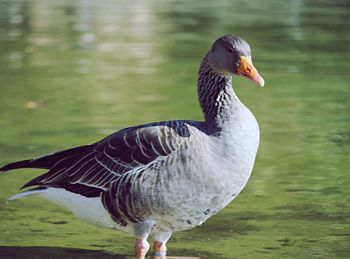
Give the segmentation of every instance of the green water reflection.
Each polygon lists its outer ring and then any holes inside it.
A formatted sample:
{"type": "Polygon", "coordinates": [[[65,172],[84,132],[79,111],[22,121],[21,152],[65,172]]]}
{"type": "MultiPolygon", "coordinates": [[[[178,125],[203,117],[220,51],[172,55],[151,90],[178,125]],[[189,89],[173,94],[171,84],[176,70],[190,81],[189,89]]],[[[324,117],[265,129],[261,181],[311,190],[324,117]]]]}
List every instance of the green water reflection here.
{"type": "MultiPolygon", "coordinates": [[[[348,176],[350,151],[350,62],[350,20],[349,3],[345,1],[307,0],[285,1],[274,0],[260,1],[187,1],[183,0],[89,1],[0,0],[0,164],[95,141],[123,127],[153,121],[172,119],[202,119],[197,103],[195,81],[199,62],[213,40],[222,34],[235,33],[248,40],[253,50],[253,60],[266,80],[266,87],[260,90],[245,79],[234,78],[235,88],[241,99],[255,113],[261,128],[261,144],[253,176],[246,188],[234,202],[202,226],[190,231],[176,233],[169,243],[169,255],[209,258],[348,258],[350,254],[350,181],[348,176]]],[[[44,201],[33,198],[11,202],[5,201],[25,182],[40,172],[33,170],[23,170],[0,176],[0,258],[64,258],[120,258],[126,258],[133,250],[132,238],[124,233],[96,228],[78,221],[68,212],[44,201]]]]}

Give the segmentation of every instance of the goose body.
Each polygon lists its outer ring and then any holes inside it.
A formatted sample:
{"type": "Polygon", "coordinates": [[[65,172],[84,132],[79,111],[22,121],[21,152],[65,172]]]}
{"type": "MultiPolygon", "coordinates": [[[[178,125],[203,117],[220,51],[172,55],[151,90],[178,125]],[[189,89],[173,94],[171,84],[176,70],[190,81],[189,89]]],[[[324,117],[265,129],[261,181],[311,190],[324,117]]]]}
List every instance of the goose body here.
{"type": "Polygon", "coordinates": [[[232,87],[232,74],[241,74],[263,86],[263,80],[252,65],[250,57],[250,49],[247,43],[236,36],[227,35],[218,39],[203,60],[199,71],[198,84],[199,102],[205,117],[205,121],[169,121],[153,123],[127,128],[115,133],[96,143],[53,153],[42,157],[16,162],[3,166],[0,171],[5,171],[21,168],[46,168],[48,172],[33,179],[22,187],[37,186],[37,187],[15,195],[12,199],[20,198],[32,194],[38,195],[69,209],[80,219],[99,226],[127,231],[136,237],[135,252],[137,258],[144,258],[148,248],[147,237],[152,233],[154,237],[153,254],[157,256],[165,256],[165,245],[173,232],[192,228],[201,224],[225,206],[239,194],[251,175],[259,143],[259,129],[257,121],[249,110],[237,97],[232,87]]]}

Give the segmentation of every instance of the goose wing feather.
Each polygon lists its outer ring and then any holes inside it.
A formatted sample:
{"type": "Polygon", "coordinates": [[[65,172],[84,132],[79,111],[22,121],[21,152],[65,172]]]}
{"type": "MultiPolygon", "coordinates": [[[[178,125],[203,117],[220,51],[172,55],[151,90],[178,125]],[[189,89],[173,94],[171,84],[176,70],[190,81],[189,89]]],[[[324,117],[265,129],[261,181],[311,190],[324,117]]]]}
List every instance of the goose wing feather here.
{"type": "Polygon", "coordinates": [[[76,154],[71,152],[68,156],[64,156],[53,165],[48,172],[33,179],[23,186],[22,188],[35,185],[42,185],[63,188],[76,193],[89,197],[94,197],[99,196],[101,192],[107,190],[111,182],[118,179],[123,174],[139,167],[145,167],[159,158],[167,156],[174,152],[185,139],[190,136],[189,125],[186,121],[170,121],[150,124],[127,128],[113,134],[94,144],[88,149],[76,154]]]}

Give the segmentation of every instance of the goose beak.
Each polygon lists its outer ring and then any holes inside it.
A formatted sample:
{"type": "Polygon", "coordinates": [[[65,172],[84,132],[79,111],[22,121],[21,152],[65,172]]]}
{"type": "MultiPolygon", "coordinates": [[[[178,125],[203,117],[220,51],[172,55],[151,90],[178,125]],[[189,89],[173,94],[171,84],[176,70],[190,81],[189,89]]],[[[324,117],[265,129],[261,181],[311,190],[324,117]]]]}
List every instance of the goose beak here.
{"type": "Polygon", "coordinates": [[[236,71],[236,74],[242,76],[244,76],[251,80],[260,86],[263,87],[265,83],[264,80],[257,70],[253,65],[251,57],[241,56],[240,59],[240,64],[236,71]]]}

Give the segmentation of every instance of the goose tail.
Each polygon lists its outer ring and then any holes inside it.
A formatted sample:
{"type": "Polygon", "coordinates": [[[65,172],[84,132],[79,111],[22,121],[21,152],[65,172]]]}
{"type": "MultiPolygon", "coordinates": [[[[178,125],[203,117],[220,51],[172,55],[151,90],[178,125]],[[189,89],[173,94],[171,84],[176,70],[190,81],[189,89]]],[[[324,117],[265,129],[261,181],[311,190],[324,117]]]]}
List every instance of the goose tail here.
{"type": "Polygon", "coordinates": [[[83,145],[85,146],[81,146],[61,151],[55,152],[50,154],[35,158],[31,159],[18,161],[7,164],[1,167],[0,168],[0,172],[4,172],[16,169],[28,168],[51,169],[57,162],[66,157],[82,153],[90,149],[91,149],[91,145],[83,145]]]}
{"type": "Polygon", "coordinates": [[[41,186],[36,188],[35,188],[18,193],[9,198],[8,200],[10,200],[10,201],[18,199],[23,198],[29,195],[40,193],[46,190],[49,187],[41,186]]]}

